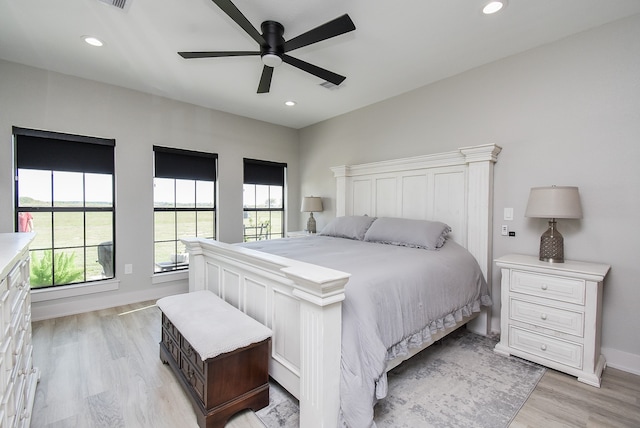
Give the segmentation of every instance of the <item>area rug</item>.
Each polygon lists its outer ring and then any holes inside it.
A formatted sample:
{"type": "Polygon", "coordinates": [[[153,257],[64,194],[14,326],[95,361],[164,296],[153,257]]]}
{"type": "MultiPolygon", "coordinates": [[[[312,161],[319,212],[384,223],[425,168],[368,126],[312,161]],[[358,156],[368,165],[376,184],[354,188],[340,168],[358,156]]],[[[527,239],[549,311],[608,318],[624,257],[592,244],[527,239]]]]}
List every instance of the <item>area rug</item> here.
{"type": "MultiPolygon", "coordinates": [[[[388,396],[376,403],[374,419],[378,427],[467,427],[490,428],[507,427],[525,402],[545,372],[545,367],[514,357],[505,357],[494,353],[493,348],[497,342],[496,338],[485,337],[460,329],[392,370],[388,375],[388,396]]],[[[299,424],[297,400],[273,382],[270,389],[270,405],[256,413],[267,428],[281,427],[296,428],[299,424]]]]}

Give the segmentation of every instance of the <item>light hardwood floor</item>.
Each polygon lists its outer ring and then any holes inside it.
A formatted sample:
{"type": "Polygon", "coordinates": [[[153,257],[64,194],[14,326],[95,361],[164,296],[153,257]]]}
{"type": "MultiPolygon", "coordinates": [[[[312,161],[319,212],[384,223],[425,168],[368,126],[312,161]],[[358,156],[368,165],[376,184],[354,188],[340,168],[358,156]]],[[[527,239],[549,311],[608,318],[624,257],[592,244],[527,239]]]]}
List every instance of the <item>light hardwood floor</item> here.
{"type": "MultiPolygon", "coordinates": [[[[162,364],[159,359],[160,325],[160,313],[152,301],[33,323],[34,365],[41,369],[41,379],[37,389],[31,428],[55,428],[76,427],[97,428],[138,427],[167,428],[197,428],[195,415],[187,398],[168,367],[162,364]]],[[[513,422],[510,428],[546,427],[640,427],[640,377],[607,367],[600,389],[577,382],[575,378],[549,369],[513,422]]],[[[249,411],[236,416],[227,426],[233,428],[263,428],[262,423],[249,411]]]]}

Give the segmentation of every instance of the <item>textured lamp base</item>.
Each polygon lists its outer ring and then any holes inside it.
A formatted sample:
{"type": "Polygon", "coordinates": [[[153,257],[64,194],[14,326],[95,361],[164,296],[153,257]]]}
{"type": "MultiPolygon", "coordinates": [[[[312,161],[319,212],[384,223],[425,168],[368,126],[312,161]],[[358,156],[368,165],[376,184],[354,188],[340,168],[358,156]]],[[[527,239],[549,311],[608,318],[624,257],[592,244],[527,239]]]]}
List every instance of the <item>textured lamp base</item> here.
{"type": "Polygon", "coordinates": [[[549,228],[542,235],[540,241],[540,253],[539,259],[542,261],[557,263],[564,263],[564,244],[562,235],[557,231],[555,218],[549,221],[549,228]]]}
{"type": "Polygon", "coordinates": [[[310,216],[307,223],[307,231],[310,233],[316,233],[316,222],[313,216],[313,214],[314,213],[310,212],[310,216]]]}

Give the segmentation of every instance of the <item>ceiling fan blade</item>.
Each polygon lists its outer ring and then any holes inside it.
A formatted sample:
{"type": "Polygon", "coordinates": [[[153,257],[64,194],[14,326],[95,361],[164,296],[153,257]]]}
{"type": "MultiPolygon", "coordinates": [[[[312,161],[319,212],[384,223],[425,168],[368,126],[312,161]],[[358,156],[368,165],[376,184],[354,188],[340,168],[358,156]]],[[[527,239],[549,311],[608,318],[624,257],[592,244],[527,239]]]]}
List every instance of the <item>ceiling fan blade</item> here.
{"type": "Polygon", "coordinates": [[[257,93],[269,93],[274,68],[264,65],[263,70],[259,84],[258,88],[257,93]]]}
{"type": "Polygon", "coordinates": [[[346,14],[306,32],[286,42],[284,50],[286,52],[324,40],[352,31],[356,29],[354,24],[348,14],[346,14]]]}
{"type": "Polygon", "coordinates": [[[249,56],[258,55],[262,54],[258,51],[227,51],[217,52],[178,52],[179,55],[186,59],[202,58],[221,57],[244,56],[249,56]]]}
{"type": "Polygon", "coordinates": [[[332,72],[322,68],[298,59],[285,54],[282,57],[283,61],[291,65],[336,85],[340,85],[347,77],[332,72]]]}
{"type": "Polygon", "coordinates": [[[211,0],[235,22],[260,45],[265,44],[265,41],[261,34],[258,31],[237,8],[231,1],[227,0],[211,0]]]}

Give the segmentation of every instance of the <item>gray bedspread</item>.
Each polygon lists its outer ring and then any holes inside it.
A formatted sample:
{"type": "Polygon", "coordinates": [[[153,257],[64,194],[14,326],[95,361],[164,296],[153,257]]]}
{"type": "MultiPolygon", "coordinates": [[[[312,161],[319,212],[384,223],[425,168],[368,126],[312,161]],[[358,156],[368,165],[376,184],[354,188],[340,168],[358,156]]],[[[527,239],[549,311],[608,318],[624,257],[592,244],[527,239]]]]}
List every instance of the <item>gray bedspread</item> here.
{"type": "Polygon", "coordinates": [[[373,427],[373,408],[377,400],[387,396],[386,362],[405,353],[410,349],[431,341],[431,334],[454,324],[465,316],[480,310],[480,305],[491,305],[487,284],[475,259],[467,250],[450,240],[439,250],[426,250],[323,236],[308,237],[254,242],[241,245],[254,249],[351,273],[351,277],[345,288],[346,297],[342,309],[341,407],[339,424],[352,428],[373,427]]]}

